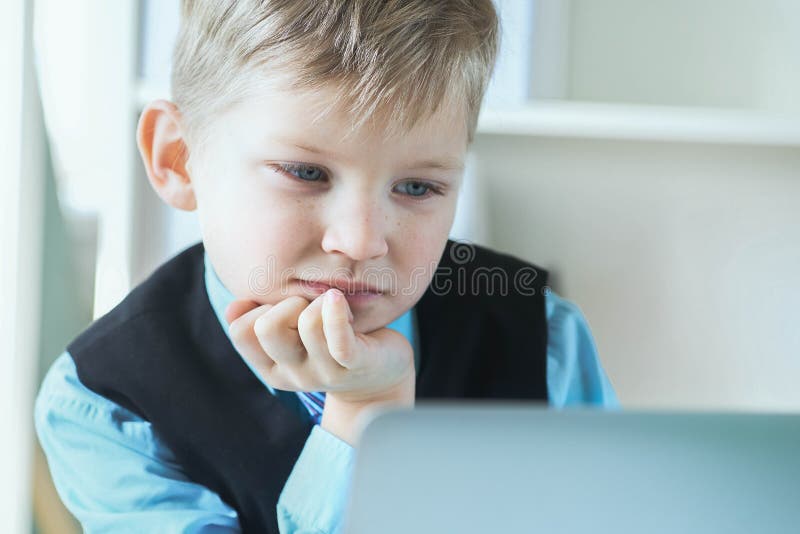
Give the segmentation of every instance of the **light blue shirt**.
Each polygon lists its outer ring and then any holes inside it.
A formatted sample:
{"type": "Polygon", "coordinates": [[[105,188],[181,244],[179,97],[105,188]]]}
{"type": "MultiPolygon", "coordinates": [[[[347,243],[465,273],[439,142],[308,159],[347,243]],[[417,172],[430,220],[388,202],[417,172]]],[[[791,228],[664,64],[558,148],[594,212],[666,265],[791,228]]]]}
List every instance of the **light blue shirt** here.
{"type": "MultiPolygon", "coordinates": [[[[86,532],[140,533],[145,532],[197,533],[202,532],[240,532],[236,512],[213,491],[188,479],[171,450],[161,441],[151,424],[124,408],[84,387],[79,380],[72,357],[66,351],[53,363],[42,384],[35,404],[35,425],[40,442],[46,454],[55,485],[63,502],[81,523],[86,532]]],[[[338,531],[344,511],[355,450],[349,445],[315,424],[281,494],[276,508],[281,533],[329,533],[338,531]]],[[[551,293],[545,299],[548,326],[547,379],[549,405],[558,408],[590,405],[611,408],[619,407],[615,393],[599,361],[594,342],[584,317],[574,304],[551,293]]],[[[205,282],[210,301],[224,331],[229,332],[223,311],[234,298],[217,277],[206,255],[205,282]]],[[[416,360],[419,354],[413,308],[387,326],[405,335],[414,348],[416,360]]],[[[295,395],[273,390],[265,383],[266,388],[288,402],[301,406],[295,395]]]]}

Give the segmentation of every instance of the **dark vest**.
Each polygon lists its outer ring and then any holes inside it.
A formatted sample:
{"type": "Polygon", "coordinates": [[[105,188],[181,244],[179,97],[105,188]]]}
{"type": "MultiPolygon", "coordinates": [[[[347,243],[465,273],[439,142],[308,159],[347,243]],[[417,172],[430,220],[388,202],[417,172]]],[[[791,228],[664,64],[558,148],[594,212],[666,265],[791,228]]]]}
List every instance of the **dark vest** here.
{"type": "MultiPolygon", "coordinates": [[[[143,417],[175,455],[188,477],[212,490],[237,511],[244,532],[278,532],[276,514],[277,500],[312,428],[312,423],[268,392],[233,347],[213,311],[204,284],[203,244],[196,244],[162,265],[110,312],[96,321],[68,346],[81,382],[88,388],[143,417]]],[[[547,401],[546,372],[547,330],[543,289],[548,273],[515,257],[470,244],[448,241],[433,280],[416,306],[420,357],[416,389],[416,399],[491,398],[547,401]]]]}

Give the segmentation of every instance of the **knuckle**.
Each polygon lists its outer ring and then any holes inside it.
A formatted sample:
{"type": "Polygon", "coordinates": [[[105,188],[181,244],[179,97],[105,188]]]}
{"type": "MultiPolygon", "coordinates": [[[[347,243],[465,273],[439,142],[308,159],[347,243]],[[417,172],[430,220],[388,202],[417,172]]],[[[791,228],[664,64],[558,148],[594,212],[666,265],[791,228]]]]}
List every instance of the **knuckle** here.
{"type": "Polygon", "coordinates": [[[238,319],[229,324],[229,333],[232,339],[241,340],[244,336],[246,332],[247,328],[247,324],[243,319],[238,319]]]}
{"type": "Polygon", "coordinates": [[[254,330],[257,336],[261,337],[274,335],[276,330],[276,323],[270,315],[267,313],[257,319],[254,324],[254,330]]]}
{"type": "Polygon", "coordinates": [[[304,313],[301,313],[298,317],[297,323],[298,331],[302,332],[306,331],[309,325],[308,324],[308,315],[304,313]]]}
{"type": "Polygon", "coordinates": [[[339,362],[346,362],[350,361],[349,352],[344,344],[340,343],[334,343],[329,345],[329,351],[332,357],[339,362]]]}
{"type": "Polygon", "coordinates": [[[298,330],[304,332],[308,332],[314,330],[318,326],[319,322],[319,316],[314,314],[313,312],[309,312],[307,308],[298,318],[298,330]]]}

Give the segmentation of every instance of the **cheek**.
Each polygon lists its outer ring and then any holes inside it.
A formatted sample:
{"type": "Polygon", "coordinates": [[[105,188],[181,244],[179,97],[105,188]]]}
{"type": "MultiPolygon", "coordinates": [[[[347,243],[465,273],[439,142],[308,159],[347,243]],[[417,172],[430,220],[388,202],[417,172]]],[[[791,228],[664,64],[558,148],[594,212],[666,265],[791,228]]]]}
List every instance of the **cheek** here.
{"type": "Polygon", "coordinates": [[[314,223],[308,206],[299,205],[291,199],[267,198],[259,194],[221,193],[210,204],[198,209],[203,239],[222,282],[238,298],[249,298],[263,303],[271,302],[277,298],[267,287],[280,291],[279,281],[263,284],[268,275],[271,281],[281,273],[287,273],[289,267],[301,264],[304,251],[308,250],[310,241],[314,238],[314,223]]]}
{"type": "Polygon", "coordinates": [[[443,248],[452,226],[455,206],[450,202],[442,202],[437,204],[436,209],[423,213],[410,213],[395,222],[392,240],[398,249],[404,249],[404,254],[400,257],[415,257],[414,264],[419,264],[419,258],[427,258],[443,248]]]}
{"type": "Polygon", "coordinates": [[[418,219],[413,223],[406,225],[393,241],[393,254],[392,262],[395,266],[396,272],[401,289],[405,289],[410,299],[418,299],[424,292],[432,278],[448,239],[451,224],[446,217],[437,217],[423,221],[418,219]]]}

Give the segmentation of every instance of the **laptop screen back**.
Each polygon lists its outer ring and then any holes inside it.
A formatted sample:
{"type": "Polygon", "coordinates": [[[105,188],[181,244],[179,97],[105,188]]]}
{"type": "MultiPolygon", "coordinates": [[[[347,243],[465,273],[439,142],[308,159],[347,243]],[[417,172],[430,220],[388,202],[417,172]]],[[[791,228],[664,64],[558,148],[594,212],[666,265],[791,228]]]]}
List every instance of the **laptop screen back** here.
{"type": "Polygon", "coordinates": [[[800,415],[609,412],[585,410],[557,411],[520,404],[427,404],[410,411],[394,411],[381,414],[366,428],[357,454],[345,531],[350,534],[544,532],[607,533],[800,533],[800,415]]]}

